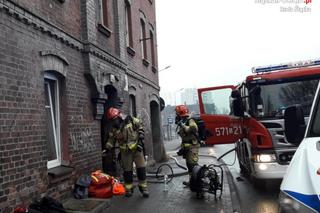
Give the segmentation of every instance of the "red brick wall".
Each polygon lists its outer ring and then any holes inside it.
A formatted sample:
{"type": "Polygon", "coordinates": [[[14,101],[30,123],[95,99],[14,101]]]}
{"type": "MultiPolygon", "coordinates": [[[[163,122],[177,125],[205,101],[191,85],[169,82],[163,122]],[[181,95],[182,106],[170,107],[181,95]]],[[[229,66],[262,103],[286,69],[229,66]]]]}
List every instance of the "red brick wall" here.
{"type": "MultiPolygon", "coordinates": [[[[103,67],[105,73],[119,72],[120,79],[118,92],[123,95],[126,104],[122,109],[128,109],[125,87],[124,68],[118,68],[104,57],[110,57],[113,61],[121,61],[121,64],[128,64],[129,69],[139,74],[139,76],[128,76],[128,83],[136,85],[137,111],[149,113],[150,94],[158,94],[158,74],[153,72],[151,64],[147,67],[142,63],[140,43],[140,10],[144,12],[146,16],[147,37],[149,37],[149,22],[155,27],[155,1],[151,5],[149,0],[132,1],[132,11],[134,48],[136,52],[135,56],[128,55],[124,38],[124,1],[111,1],[110,10],[112,11],[110,21],[111,36],[107,37],[97,30],[98,21],[96,0],[66,0],[63,4],[56,0],[12,0],[37,16],[30,15],[28,22],[16,14],[22,11],[17,7],[11,7],[9,11],[0,8],[0,209],[4,213],[12,212],[13,207],[19,204],[28,203],[33,199],[42,195],[47,194],[60,199],[70,194],[75,180],[81,173],[87,173],[101,167],[101,121],[93,119],[93,106],[89,86],[84,76],[84,72],[94,72],[105,78],[99,71],[103,67]],[[53,180],[48,176],[47,161],[47,119],[44,107],[44,87],[43,58],[39,51],[52,50],[62,55],[68,61],[65,65],[66,77],[62,78],[61,109],[61,126],[62,154],[64,163],[74,168],[73,172],[66,177],[53,180]],[[78,41],[90,42],[107,52],[103,58],[96,59],[97,55],[90,53],[90,59],[100,63],[87,69],[89,54],[83,49],[83,43],[78,41]],[[34,23],[39,17],[61,29],[53,32],[34,23]],[[88,2],[88,7],[83,11],[83,5],[88,2]],[[74,40],[62,31],[78,39],[74,40]],[[81,31],[82,26],[87,33],[81,31]],[[86,17],[83,12],[88,12],[86,17]]],[[[149,62],[151,63],[150,42],[147,41],[149,62]]],[[[146,114],[146,121],[149,121],[150,116],[146,114]]],[[[149,138],[150,147],[152,142],[149,138]]]]}
{"type": "Polygon", "coordinates": [[[42,32],[34,27],[21,21],[3,10],[0,10],[0,209],[5,213],[12,212],[13,207],[24,203],[28,204],[33,199],[45,194],[60,198],[70,195],[73,184],[78,175],[84,172],[88,173],[101,167],[100,121],[93,120],[91,99],[88,85],[84,77],[84,71],[83,56],[80,50],[70,46],[55,37],[42,32]],[[68,60],[68,65],[65,65],[66,75],[63,81],[65,87],[60,95],[61,101],[61,118],[63,158],[74,169],[71,176],[56,179],[54,183],[49,180],[47,165],[47,126],[44,104],[44,73],[42,67],[42,57],[39,51],[53,50],[63,55],[68,60]]]}
{"type": "Polygon", "coordinates": [[[62,3],[58,0],[12,0],[12,1],[42,18],[43,19],[53,24],[62,29],[66,32],[79,39],[81,38],[81,30],[80,25],[81,27],[80,19],[81,21],[80,6],[80,0],[68,0],[62,3]]]}
{"type": "Polygon", "coordinates": [[[150,37],[149,35],[150,27],[149,23],[153,25],[154,29],[154,39],[155,37],[154,45],[155,51],[156,67],[157,69],[157,53],[156,30],[155,7],[155,0],[151,1],[152,3],[148,0],[140,0],[136,1],[132,1],[131,9],[132,11],[132,18],[133,40],[133,48],[136,53],[134,57],[130,56],[127,52],[129,67],[133,70],[144,76],[156,84],[158,84],[158,73],[152,71],[151,54],[150,40],[147,40],[147,59],[150,63],[149,66],[145,66],[142,61],[142,53],[141,44],[139,40],[140,38],[140,32],[141,28],[140,19],[140,10],[144,13],[146,17],[146,38],[150,37]]]}

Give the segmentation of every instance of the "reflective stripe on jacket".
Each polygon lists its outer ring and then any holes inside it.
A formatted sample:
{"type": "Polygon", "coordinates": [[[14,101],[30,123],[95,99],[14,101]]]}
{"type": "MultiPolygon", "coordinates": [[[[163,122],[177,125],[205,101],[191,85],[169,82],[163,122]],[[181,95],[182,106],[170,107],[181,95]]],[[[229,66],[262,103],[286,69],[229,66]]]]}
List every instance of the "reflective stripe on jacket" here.
{"type": "Polygon", "coordinates": [[[189,148],[193,145],[198,145],[198,141],[196,136],[198,133],[198,127],[196,123],[193,119],[188,119],[188,125],[184,124],[181,125],[178,130],[178,134],[179,134],[182,140],[182,147],[185,148],[189,148]]]}
{"type": "Polygon", "coordinates": [[[125,150],[127,150],[136,151],[139,137],[138,132],[139,130],[143,132],[143,126],[140,120],[136,118],[132,117],[132,120],[119,129],[113,128],[112,129],[109,133],[109,137],[106,144],[106,148],[110,148],[114,147],[116,143],[119,145],[120,149],[125,150]]]}

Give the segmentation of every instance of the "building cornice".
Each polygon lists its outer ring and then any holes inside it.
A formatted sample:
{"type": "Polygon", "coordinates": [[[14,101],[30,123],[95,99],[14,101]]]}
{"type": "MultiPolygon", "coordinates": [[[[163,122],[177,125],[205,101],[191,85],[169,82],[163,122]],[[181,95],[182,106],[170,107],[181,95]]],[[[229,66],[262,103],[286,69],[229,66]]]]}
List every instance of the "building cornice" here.
{"type": "Polygon", "coordinates": [[[126,70],[127,64],[117,58],[111,54],[105,51],[99,47],[91,43],[86,43],[88,44],[84,44],[84,51],[85,53],[89,53],[119,68],[122,70],[126,70]]]}
{"type": "Polygon", "coordinates": [[[129,69],[127,69],[127,75],[128,75],[134,78],[142,81],[156,90],[158,90],[159,92],[160,88],[159,85],[156,84],[147,78],[142,75],[139,74],[129,69]]]}
{"type": "Polygon", "coordinates": [[[71,35],[63,31],[63,30],[49,22],[32,13],[26,9],[14,3],[9,0],[0,0],[0,11],[4,11],[5,12],[19,21],[22,22],[27,25],[31,26],[36,30],[48,35],[49,36],[58,40],[70,47],[77,50],[78,51],[82,51],[84,48],[82,42],[71,35]]]}

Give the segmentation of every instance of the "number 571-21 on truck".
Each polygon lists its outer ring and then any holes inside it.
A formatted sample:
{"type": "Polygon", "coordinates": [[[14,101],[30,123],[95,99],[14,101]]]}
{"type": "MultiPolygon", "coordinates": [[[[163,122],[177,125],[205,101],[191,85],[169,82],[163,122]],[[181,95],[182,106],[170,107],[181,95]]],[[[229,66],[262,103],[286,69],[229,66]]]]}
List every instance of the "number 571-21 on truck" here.
{"type": "Polygon", "coordinates": [[[206,141],[207,145],[236,143],[236,150],[241,171],[249,175],[254,182],[262,182],[267,179],[281,179],[284,175],[299,142],[295,143],[286,139],[284,132],[284,112],[287,107],[294,105],[300,105],[303,111],[304,119],[308,119],[312,103],[320,77],[320,60],[306,61],[262,67],[253,68],[253,74],[249,76],[240,84],[236,86],[231,85],[198,89],[199,102],[201,117],[205,124],[211,135],[206,141]]]}

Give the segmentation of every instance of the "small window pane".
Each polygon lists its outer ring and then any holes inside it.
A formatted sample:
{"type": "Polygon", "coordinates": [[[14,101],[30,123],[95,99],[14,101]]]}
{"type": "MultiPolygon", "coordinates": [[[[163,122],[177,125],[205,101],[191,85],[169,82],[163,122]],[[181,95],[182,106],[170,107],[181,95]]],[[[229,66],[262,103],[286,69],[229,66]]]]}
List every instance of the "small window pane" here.
{"type": "Polygon", "coordinates": [[[206,114],[225,114],[225,115],[230,113],[230,103],[229,98],[231,93],[231,89],[230,88],[226,88],[226,89],[215,90],[211,91],[207,91],[202,93],[202,97],[204,108],[206,114]]]}
{"type": "Polygon", "coordinates": [[[311,136],[315,137],[319,137],[320,135],[320,107],[318,107],[315,114],[315,117],[312,124],[311,132],[311,136]]]}
{"type": "Polygon", "coordinates": [[[48,90],[49,84],[48,82],[45,82],[45,105],[46,109],[48,107],[50,107],[49,97],[49,93],[48,95],[49,92],[49,88],[48,90]]]}

